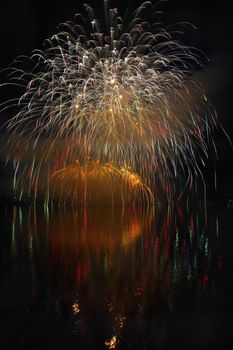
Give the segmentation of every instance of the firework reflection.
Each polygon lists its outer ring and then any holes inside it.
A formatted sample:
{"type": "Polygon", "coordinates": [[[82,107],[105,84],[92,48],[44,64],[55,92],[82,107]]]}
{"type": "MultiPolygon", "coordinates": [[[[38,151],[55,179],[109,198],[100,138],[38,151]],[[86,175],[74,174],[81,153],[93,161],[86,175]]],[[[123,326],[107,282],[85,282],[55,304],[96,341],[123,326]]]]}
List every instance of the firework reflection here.
{"type": "MultiPolygon", "coordinates": [[[[39,307],[44,316],[52,320],[53,327],[62,322],[69,324],[69,328],[77,342],[90,347],[94,344],[109,348],[127,347],[129,341],[132,347],[143,341],[145,332],[155,341],[166,341],[167,320],[179,310],[191,297],[193,305],[198,308],[200,304],[216,291],[219,279],[222,275],[223,261],[219,247],[219,219],[212,212],[207,223],[202,208],[172,207],[159,207],[145,211],[137,206],[128,206],[121,210],[113,210],[106,207],[87,208],[76,210],[64,206],[56,209],[26,209],[14,208],[13,212],[8,212],[7,216],[13,217],[10,250],[11,260],[21,262],[13,267],[16,271],[27,270],[30,276],[31,291],[27,299],[27,309],[33,318],[34,309],[39,307]]],[[[35,320],[34,325],[35,329],[40,326],[35,320]]]]}

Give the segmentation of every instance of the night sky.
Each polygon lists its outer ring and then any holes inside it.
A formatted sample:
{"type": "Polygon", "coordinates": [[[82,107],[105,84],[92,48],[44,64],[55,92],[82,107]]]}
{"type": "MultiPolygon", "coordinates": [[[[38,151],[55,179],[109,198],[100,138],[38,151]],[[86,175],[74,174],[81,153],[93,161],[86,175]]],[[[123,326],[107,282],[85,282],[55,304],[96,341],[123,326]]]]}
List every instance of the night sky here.
{"type": "MultiPolygon", "coordinates": [[[[232,105],[233,75],[232,63],[233,59],[233,32],[231,2],[225,0],[220,2],[203,0],[187,1],[170,0],[162,5],[161,10],[165,13],[161,18],[165,24],[181,22],[189,22],[196,26],[197,30],[187,27],[183,38],[184,42],[201,50],[208,56],[210,60],[203,71],[198,73],[202,82],[207,91],[207,95],[215,107],[220,121],[228,134],[233,139],[232,105]]],[[[1,45],[0,68],[4,68],[10,64],[16,56],[22,54],[29,55],[34,48],[43,48],[43,40],[56,33],[58,24],[73,19],[74,14],[80,11],[82,7],[82,1],[20,0],[8,0],[0,3],[0,25],[1,45]]],[[[204,172],[208,190],[209,200],[228,200],[233,198],[233,151],[223,132],[217,131],[214,136],[219,155],[219,159],[216,166],[217,170],[218,184],[217,191],[214,191],[213,170],[214,157],[210,149],[210,157],[204,172]]],[[[121,8],[121,14],[140,4],[139,0],[126,0],[124,1],[111,1],[112,6],[121,8]]],[[[1,88],[1,101],[17,96],[17,91],[13,89],[1,88]]],[[[0,179],[3,184],[9,170],[4,168],[2,159],[0,171],[0,179]]],[[[94,5],[101,14],[102,0],[96,1],[91,0],[86,3],[94,5]]],[[[10,117],[8,113],[1,113],[1,122],[10,117]]],[[[4,74],[1,74],[1,82],[4,78],[4,74]]]]}

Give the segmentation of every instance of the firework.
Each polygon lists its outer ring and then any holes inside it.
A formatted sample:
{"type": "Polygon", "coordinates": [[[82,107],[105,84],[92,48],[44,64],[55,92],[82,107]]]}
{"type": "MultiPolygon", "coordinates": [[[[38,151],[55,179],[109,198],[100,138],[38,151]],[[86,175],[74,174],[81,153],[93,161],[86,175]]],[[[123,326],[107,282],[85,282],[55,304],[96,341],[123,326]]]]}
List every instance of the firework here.
{"type": "Polygon", "coordinates": [[[75,165],[61,169],[60,169],[53,174],[50,185],[53,196],[58,196],[62,199],[66,198],[72,200],[73,204],[79,198],[83,198],[86,203],[97,199],[101,197],[102,201],[110,198],[116,201],[117,197],[123,201],[126,199],[130,200],[139,198],[149,202],[153,199],[153,195],[150,189],[144,184],[142,179],[136,174],[132,172],[128,168],[124,167],[118,168],[112,163],[101,164],[100,162],[86,162],[82,166],[77,160],[75,165]]]}
{"type": "Polygon", "coordinates": [[[151,197],[158,185],[169,196],[174,189],[174,183],[179,182],[182,175],[186,177],[186,183],[191,187],[193,183],[201,174],[200,164],[207,155],[207,142],[216,123],[215,117],[199,83],[193,74],[194,66],[201,63],[196,51],[185,46],[173,39],[173,35],[154,22],[155,17],[149,16],[154,8],[149,1],[143,3],[132,15],[133,20],[123,20],[115,8],[107,11],[108,4],[105,0],[106,21],[102,23],[97,18],[93,9],[85,4],[87,15],[76,14],[74,22],[64,23],[62,31],[47,40],[47,47],[44,52],[36,50],[28,60],[34,68],[27,74],[20,65],[25,58],[16,60],[18,66],[13,68],[10,74],[11,82],[23,84],[26,89],[22,97],[16,101],[20,111],[8,122],[8,130],[10,135],[8,144],[9,158],[14,158],[15,173],[14,184],[15,190],[36,197],[41,192],[48,199],[55,193],[54,188],[61,188],[61,193],[72,191],[71,198],[82,197],[85,190],[81,191],[93,178],[106,180],[110,189],[113,176],[119,180],[118,184],[139,196],[151,197]],[[68,191],[64,187],[67,180],[73,184],[68,191]]]}

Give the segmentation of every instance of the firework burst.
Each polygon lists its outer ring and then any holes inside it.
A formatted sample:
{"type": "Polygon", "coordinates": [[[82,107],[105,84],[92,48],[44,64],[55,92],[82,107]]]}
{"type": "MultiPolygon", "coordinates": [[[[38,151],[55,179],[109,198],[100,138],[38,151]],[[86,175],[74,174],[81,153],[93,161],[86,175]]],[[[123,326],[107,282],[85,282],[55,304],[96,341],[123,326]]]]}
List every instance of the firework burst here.
{"type": "Polygon", "coordinates": [[[110,198],[116,201],[118,197],[122,201],[136,200],[138,198],[149,203],[153,199],[153,195],[150,189],[144,183],[140,176],[131,171],[126,167],[118,168],[112,163],[101,164],[99,161],[95,162],[86,162],[82,166],[77,160],[75,165],[61,169],[60,169],[54,173],[50,183],[53,195],[60,196],[61,200],[65,198],[70,199],[74,204],[77,200],[77,198],[84,198],[85,202],[96,200],[96,199],[101,197],[102,201],[110,198]]]}
{"type": "MultiPolygon", "coordinates": [[[[62,25],[63,29],[47,41],[47,47],[44,52],[36,50],[28,60],[34,67],[28,74],[20,67],[21,61],[25,62],[25,58],[16,60],[18,66],[13,68],[10,74],[11,82],[23,84],[27,89],[22,97],[16,101],[20,111],[8,122],[9,140],[9,158],[14,158],[15,173],[14,186],[15,190],[36,197],[38,193],[44,193],[48,200],[54,193],[54,180],[62,188],[61,193],[66,191],[65,186],[67,178],[74,183],[73,200],[82,192],[75,190],[94,177],[112,183],[112,178],[117,176],[120,185],[139,195],[143,193],[152,198],[151,194],[159,186],[169,196],[174,189],[174,183],[184,175],[190,188],[197,177],[201,176],[200,164],[207,155],[207,142],[216,123],[215,117],[199,83],[193,73],[194,66],[201,63],[196,52],[173,39],[173,34],[150,20],[153,7],[149,1],[143,3],[132,15],[133,21],[121,19],[116,8],[107,10],[109,4],[105,0],[106,24],[101,24],[91,6],[85,5],[87,15],[76,14],[74,22],[68,22],[62,25]]],[[[10,101],[11,107],[15,103],[10,101]]]]}

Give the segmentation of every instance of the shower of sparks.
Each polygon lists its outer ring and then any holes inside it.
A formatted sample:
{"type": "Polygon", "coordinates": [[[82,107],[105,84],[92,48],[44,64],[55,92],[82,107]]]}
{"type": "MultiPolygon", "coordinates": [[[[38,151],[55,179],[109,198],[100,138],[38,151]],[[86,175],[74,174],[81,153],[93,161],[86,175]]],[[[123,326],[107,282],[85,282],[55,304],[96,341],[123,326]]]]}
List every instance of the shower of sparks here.
{"type": "Polygon", "coordinates": [[[87,162],[82,166],[77,160],[75,165],[61,169],[60,169],[53,174],[53,178],[55,181],[55,185],[57,185],[65,190],[65,194],[59,190],[61,197],[62,198],[66,197],[68,192],[68,198],[72,199],[74,203],[79,197],[88,200],[88,192],[92,192],[89,194],[98,193],[95,188],[100,188],[102,193],[106,192],[113,197],[116,198],[116,194],[120,195],[120,198],[131,198],[134,194],[134,199],[138,198],[145,199],[148,203],[153,199],[153,195],[150,189],[145,185],[140,177],[125,167],[118,168],[113,163],[100,164],[100,162],[87,162]],[[59,186],[65,183],[67,186],[59,186]],[[70,189],[70,193],[67,190],[70,189]]]}
{"type": "Polygon", "coordinates": [[[20,57],[16,59],[17,68],[13,67],[10,73],[10,83],[23,85],[27,89],[19,100],[7,101],[2,108],[17,105],[20,111],[8,122],[9,139],[8,146],[8,158],[14,158],[15,175],[14,180],[15,192],[36,197],[41,192],[48,199],[53,196],[54,178],[65,193],[66,179],[72,179],[75,183],[72,198],[78,196],[79,191],[75,192],[85,178],[90,179],[94,173],[97,177],[116,176],[131,191],[151,197],[158,185],[169,196],[183,176],[190,189],[197,179],[202,176],[200,167],[207,155],[207,143],[216,124],[215,114],[207,100],[200,84],[193,73],[196,65],[202,65],[198,52],[183,45],[172,37],[177,35],[156,23],[156,9],[148,0],[132,13],[133,20],[124,20],[120,17],[116,8],[111,9],[105,0],[105,21],[100,22],[91,6],[85,5],[86,15],[76,14],[75,21],[62,24],[62,31],[47,40],[47,47],[44,52],[35,50],[30,58],[20,57]],[[26,62],[34,67],[28,74],[20,65],[26,62]]]}

